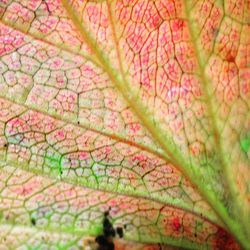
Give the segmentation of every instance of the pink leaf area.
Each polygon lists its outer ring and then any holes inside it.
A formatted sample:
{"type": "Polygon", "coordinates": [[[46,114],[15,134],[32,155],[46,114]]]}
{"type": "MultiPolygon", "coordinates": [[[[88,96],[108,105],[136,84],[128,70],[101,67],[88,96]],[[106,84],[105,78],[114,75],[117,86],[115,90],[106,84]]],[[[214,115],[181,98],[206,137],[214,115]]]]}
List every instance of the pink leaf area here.
{"type": "Polygon", "coordinates": [[[0,249],[130,250],[195,249],[231,250],[250,249],[250,184],[250,3],[246,0],[47,0],[0,0],[0,249]]]}

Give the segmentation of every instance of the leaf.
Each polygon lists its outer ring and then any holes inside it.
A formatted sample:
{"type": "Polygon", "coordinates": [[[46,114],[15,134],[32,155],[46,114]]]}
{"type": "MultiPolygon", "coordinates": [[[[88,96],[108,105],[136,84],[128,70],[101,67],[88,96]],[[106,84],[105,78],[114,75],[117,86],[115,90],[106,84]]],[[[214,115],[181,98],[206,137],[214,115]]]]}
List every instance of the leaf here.
{"type": "Polygon", "coordinates": [[[249,94],[249,6],[244,0],[191,1],[178,0],[136,1],[109,0],[103,1],[16,1],[0,0],[0,38],[1,42],[0,53],[0,138],[1,184],[0,223],[2,238],[0,246],[14,248],[20,247],[31,248],[81,249],[87,246],[97,248],[94,237],[103,234],[103,220],[105,212],[110,209],[110,219],[114,227],[124,227],[124,240],[114,239],[116,249],[159,249],[171,247],[200,249],[249,249],[249,220],[250,216],[249,195],[249,133],[250,129],[249,94]]]}

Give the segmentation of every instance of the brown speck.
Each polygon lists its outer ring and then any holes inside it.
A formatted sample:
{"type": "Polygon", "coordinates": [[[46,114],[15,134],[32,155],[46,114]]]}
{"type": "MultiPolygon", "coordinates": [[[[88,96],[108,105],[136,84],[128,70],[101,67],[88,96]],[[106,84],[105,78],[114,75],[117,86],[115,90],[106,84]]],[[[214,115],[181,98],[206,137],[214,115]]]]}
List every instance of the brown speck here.
{"type": "Polygon", "coordinates": [[[235,62],[235,56],[234,56],[230,53],[226,56],[226,60],[229,62],[235,62]]]}
{"type": "Polygon", "coordinates": [[[34,227],[36,224],[36,222],[35,218],[31,218],[31,222],[34,227]]]}

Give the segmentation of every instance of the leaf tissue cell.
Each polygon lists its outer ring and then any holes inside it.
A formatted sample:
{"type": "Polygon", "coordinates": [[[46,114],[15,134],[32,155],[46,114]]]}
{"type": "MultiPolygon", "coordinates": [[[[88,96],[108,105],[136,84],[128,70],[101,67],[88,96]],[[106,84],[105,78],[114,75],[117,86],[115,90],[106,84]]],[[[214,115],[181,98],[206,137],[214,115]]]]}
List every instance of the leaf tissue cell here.
{"type": "Polygon", "coordinates": [[[249,135],[250,127],[250,5],[244,0],[57,0],[0,0],[0,249],[50,249],[139,250],[179,249],[250,250],[250,139],[249,135]]]}

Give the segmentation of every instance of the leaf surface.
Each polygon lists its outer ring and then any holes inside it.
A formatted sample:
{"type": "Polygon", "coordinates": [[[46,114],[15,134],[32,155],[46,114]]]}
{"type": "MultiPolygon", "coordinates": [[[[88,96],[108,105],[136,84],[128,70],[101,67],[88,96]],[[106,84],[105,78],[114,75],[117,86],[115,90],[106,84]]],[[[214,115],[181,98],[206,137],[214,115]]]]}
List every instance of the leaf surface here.
{"type": "MultiPolygon", "coordinates": [[[[250,208],[249,203],[249,123],[249,39],[246,34],[249,29],[249,5],[243,1],[122,1],[0,1],[0,38],[2,42],[0,66],[0,97],[0,141],[2,145],[0,159],[3,163],[3,183],[8,188],[8,169],[18,172],[26,180],[19,186],[23,189],[29,175],[35,179],[31,186],[39,183],[49,190],[49,181],[59,189],[67,185],[84,192],[99,203],[93,207],[100,214],[93,217],[94,224],[100,224],[105,209],[101,205],[113,200],[111,208],[125,216],[134,229],[125,230],[125,239],[147,243],[158,243],[194,249],[220,248],[225,245],[230,249],[238,249],[237,243],[223,230],[229,231],[239,242],[243,248],[248,249],[250,208]],[[121,209],[118,204],[127,199],[127,209],[121,209]],[[151,215],[156,217],[151,225],[146,223],[151,215]],[[132,212],[125,211],[132,208],[136,204],[132,212]],[[143,211],[145,205],[149,214],[143,211]]],[[[77,223],[77,213],[70,214],[68,209],[65,213],[75,220],[69,223],[67,232],[57,223],[51,228],[56,231],[50,245],[57,244],[58,239],[79,229],[79,237],[68,243],[79,247],[79,239],[88,234],[97,235],[101,231],[77,223]]],[[[44,230],[46,225],[31,227],[29,223],[17,222],[14,215],[11,226],[14,231],[26,227],[28,235],[32,230],[44,230]]],[[[55,188],[48,194],[55,207],[58,202],[53,200],[55,188]]],[[[92,220],[92,205],[84,216],[92,220]]],[[[47,220],[49,224],[55,223],[52,214],[47,220]]],[[[36,192],[44,194],[41,186],[36,192]]],[[[77,202],[81,202],[81,197],[76,196],[77,202]]]]}

